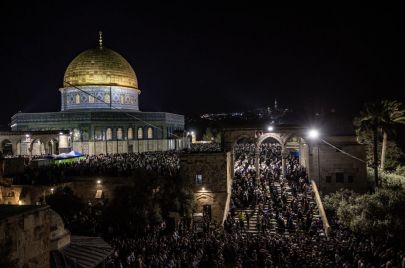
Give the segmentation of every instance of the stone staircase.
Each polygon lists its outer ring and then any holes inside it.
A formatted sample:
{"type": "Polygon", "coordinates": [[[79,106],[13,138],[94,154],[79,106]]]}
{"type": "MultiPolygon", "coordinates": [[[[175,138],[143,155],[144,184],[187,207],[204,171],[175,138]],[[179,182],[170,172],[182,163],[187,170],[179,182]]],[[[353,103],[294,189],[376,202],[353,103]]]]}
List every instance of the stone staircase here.
{"type": "MultiPolygon", "coordinates": [[[[253,207],[245,208],[239,208],[235,210],[236,216],[237,221],[239,221],[239,216],[241,212],[249,216],[249,226],[247,223],[246,215],[244,218],[244,227],[245,231],[243,235],[249,234],[254,235],[260,234],[257,224],[260,218],[261,217],[268,217],[269,226],[266,228],[271,235],[280,234],[287,237],[294,234],[296,232],[302,232],[298,227],[298,222],[293,221],[294,228],[290,230],[287,228],[282,229],[278,227],[276,216],[273,210],[272,212],[269,204],[264,204],[263,209],[263,215],[261,216],[259,214],[259,206],[257,205],[253,207]]],[[[304,193],[297,193],[297,199],[300,200],[304,199],[306,197],[309,201],[309,206],[313,207],[312,220],[316,220],[320,219],[320,214],[317,206],[313,198],[312,189],[313,188],[309,187],[304,193]]],[[[281,198],[282,194],[286,194],[286,199],[289,204],[293,199],[291,190],[288,186],[283,190],[278,182],[272,182],[270,186],[271,189],[275,189],[275,193],[281,198]]],[[[301,209],[301,202],[298,202],[299,209],[301,209]]],[[[284,224],[287,225],[286,219],[284,224]]]]}
{"type": "Polygon", "coordinates": [[[253,207],[255,208],[243,208],[236,209],[236,216],[239,222],[239,217],[240,213],[244,213],[244,215],[249,215],[249,224],[248,226],[247,220],[247,216],[244,217],[244,227],[246,231],[246,233],[257,234],[258,231],[257,228],[258,212],[257,207],[253,207]]]}

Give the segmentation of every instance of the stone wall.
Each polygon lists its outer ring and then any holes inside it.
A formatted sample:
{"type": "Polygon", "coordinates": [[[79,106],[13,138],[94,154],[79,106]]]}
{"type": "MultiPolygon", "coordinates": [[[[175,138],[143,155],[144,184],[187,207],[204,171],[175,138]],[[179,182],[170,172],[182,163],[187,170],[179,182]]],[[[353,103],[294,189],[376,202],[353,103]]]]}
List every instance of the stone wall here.
{"type": "Polygon", "coordinates": [[[62,188],[66,186],[73,188],[73,183],[63,183],[53,186],[28,185],[12,185],[8,186],[0,185],[0,204],[17,205],[35,205],[41,200],[43,200],[44,196],[51,195],[52,191],[56,191],[58,188],[62,188]]]}
{"type": "MultiPolygon", "coordinates": [[[[322,142],[318,144],[314,143],[307,143],[307,149],[309,153],[309,164],[308,169],[309,177],[315,181],[321,193],[323,194],[336,191],[341,188],[351,189],[358,192],[365,192],[370,189],[371,186],[367,178],[366,164],[345,154],[322,142]],[[318,163],[318,148],[319,150],[319,166],[318,163]],[[319,176],[319,170],[320,172],[320,179],[319,176]]],[[[325,140],[338,148],[364,161],[366,160],[366,152],[364,145],[358,144],[353,136],[342,136],[338,137],[328,137],[325,140]]]]}
{"type": "Polygon", "coordinates": [[[194,197],[196,204],[196,209],[195,213],[202,213],[204,205],[211,205],[211,220],[222,224],[228,212],[231,192],[232,175],[231,160],[231,154],[220,152],[218,153],[194,153],[182,154],[180,157],[181,165],[180,175],[185,178],[192,187],[194,192],[194,197]]]}
{"type": "Polygon", "coordinates": [[[17,210],[22,212],[15,214],[5,218],[0,218],[0,246],[2,250],[11,251],[8,255],[11,261],[16,261],[16,267],[35,267],[42,268],[49,267],[50,263],[49,254],[50,219],[49,207],[33,207],[29,206],[25,209],[26,206],[16,206],[17,210]]]}
{"type": "Polygon", "coordinates": [[[115,196],[115,190],[117,187],[134,185],[130,177],[75,177],[73,182],[68,186],[73,189],[74,193],[78,196],[85,202],[89,201],[93,203],[97,201],[102,199],[113,200],[115,196]],[[96,198],[96,194],[98,190],[101,190],[101,198],[96,198]]]}
{"type": "Polygon", "coordinates": [[[131,178],[127,177],[75,177],[72,182],[59,184],[52,186],[18,185],[4,186],[0,186],[0,204],[19,205],[35,205],[45,196],[50,195],[59,188],[70,187],[77,196],[87,203],[89,201],[93,203],[99,200],[103,200],[107,199],[110,200],[114,199],[115,190],[117,187],[133,185],[131,178]],[[100,190],[101,197],[96,197],[97,191],[100,190]]]}
{"type": "Polygon", "coordinates": [[[49,153],[53,153],[58,150],[50,147],[53,146],[53,142],[57,142],[61,136],[67,136],[64,134],[60,135],[60,131],[23,131],[25,132],[17,131],[8,131],[4,132],[0,132],[0,152],[4,153],[3,152],[3,144],[7,142],[11,144],[12,155],[36,155],[49,153]]]}

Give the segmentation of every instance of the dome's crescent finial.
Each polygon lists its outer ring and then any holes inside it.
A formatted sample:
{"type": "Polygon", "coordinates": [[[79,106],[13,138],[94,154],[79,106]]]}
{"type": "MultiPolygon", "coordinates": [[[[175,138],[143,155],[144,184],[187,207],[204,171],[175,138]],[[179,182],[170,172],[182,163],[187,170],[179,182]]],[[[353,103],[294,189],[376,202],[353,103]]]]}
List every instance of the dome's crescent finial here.
{"type": "Polygon", "coordinates": [[[103,40],[102,31],[99,31],[99,47],[102,48],[103,46],[103,40]]]}

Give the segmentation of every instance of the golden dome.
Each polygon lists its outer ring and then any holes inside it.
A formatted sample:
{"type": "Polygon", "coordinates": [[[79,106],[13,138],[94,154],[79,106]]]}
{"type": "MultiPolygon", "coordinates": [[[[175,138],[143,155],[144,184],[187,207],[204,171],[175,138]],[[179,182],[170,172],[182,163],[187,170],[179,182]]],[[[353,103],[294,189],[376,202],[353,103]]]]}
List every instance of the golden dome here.
{"type": "Polygon", "coordinates": [[[96,48],[87,50],[81,53],[75,58],[71,62],[66,70],[64,77],[64,87],[77,86],[103,85],[108,86],[117,86],[128,87],[138,89],[138,84],[136,75],[130,64],[119,54],[110,49],[101,46],[96,48]]]}

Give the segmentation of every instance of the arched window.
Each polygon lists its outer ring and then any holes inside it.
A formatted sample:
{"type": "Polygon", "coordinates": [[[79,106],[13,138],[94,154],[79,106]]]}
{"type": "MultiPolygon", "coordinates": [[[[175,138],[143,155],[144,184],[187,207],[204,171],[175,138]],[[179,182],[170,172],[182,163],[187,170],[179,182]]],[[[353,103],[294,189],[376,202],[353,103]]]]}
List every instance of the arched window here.
{"type": "Polygon", "coordinates": [[[147,138],[149,139],[153,139],[153,130],[150,126],[147,130],[147,138]]]}
{"type": "Polygon", "coordinates": [[[110,95],[109,94],[105,94],[104,97],[104,102],[108,104],[110,104],[110,95]]]}
{"type": "Polygon", "coordinates": [[[105,136],[103,135],[105,134],[102,128],[100,127],[96,127],[94,131],[94,136],[95,140],[104,140],[105,136]]]}
{"type": "Polygon", "coordinates": [[[80,94],[77,93],[75,97],[75,102],[76,104],[80,104],[80,94]]]}
{"type": "Polygon", "coordinates": [[[111,128],[107,128],[106,135],[106,139],[108,140],[112,140],[112,132],[111,128]]]}
{"type": "Polygon", "coordinates": [[[83,141],[88,141],[89,139],[89,129],[87,128],[82,128],[81,133],[82,142],[83,141]]]}
{"type": "Polygon", "coordinates": [[[123,136],[122,128],[118,128],[117,131],[117,138],[118,140],[122,140],[123,136]]]}
{"type": "Polygon", "coordinates": [[[76,141],[80,141],[81,139],[81,134],[79,129],[75,128],[74,130],[73,128],[73,140],[76,141]]]}
{"type": "Polygon", "coordinates": [[[94,96],[90,95],[89,95],[89,103],[94,103],[94,99],[95,101],[94,96]]]}
{"type": "Polygon", "coordinates": [[[133,138],[133,130],[131,127],[129,129],[128,127],[128,131],[127,136],[128,140],[132,140],[133,138]]]}
{"type": "Polygon", "coordinates": [[[143,130],[140,126],[140,128],[138,128],[137,135],[138,139],[143,139],[143,130]]]}

